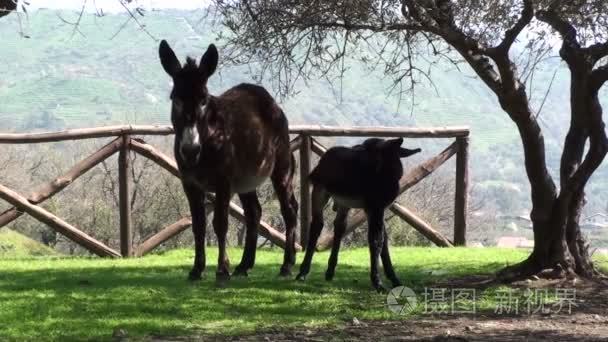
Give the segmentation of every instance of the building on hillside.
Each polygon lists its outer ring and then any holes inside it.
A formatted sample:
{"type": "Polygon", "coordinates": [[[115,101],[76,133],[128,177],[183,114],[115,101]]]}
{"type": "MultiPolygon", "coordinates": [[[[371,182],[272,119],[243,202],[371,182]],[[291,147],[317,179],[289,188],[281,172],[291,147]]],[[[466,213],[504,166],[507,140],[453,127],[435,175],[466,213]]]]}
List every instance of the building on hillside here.
{"type": "Polygon", "coordinates": [[[498,238],[496,246],[500,248],[532,248],[535,242],[524,237],[506,236],[502,237],[498,238]]]}
{"type": "Polygon", "coordinates": [[[597,213],[584,218],[580,222],[580,226],[582,230],[592,231],[601,230],[608,228],[608,215],[601,213],[597,213]]]}
{"type": "Polygon", "coordinates": [[[497,217],[499,224],[503,229],[503,230],[515,232],[519,231],[523,229],[530,230],[532,229],[532,222],[528,216],[522,215],[499,215],[497,217]]]}

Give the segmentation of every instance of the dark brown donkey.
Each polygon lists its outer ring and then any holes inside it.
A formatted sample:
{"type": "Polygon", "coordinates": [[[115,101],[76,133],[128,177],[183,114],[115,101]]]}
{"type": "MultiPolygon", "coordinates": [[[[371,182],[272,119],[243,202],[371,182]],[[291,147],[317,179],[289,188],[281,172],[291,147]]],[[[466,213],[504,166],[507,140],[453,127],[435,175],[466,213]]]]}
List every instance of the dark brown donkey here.
{"type": "Polygon", "coordinates": [[[243,207],[247,226],[245,247],[241,262],[235,269],[234,275],[245,275],[254,265],[261,208],[255,189],[270,176],[280,204],[281,211],[286,227],[286,247],[280,275],[288,276],[295,261],[295,228],[297,217],[297,202],[293,193],[292,183],[294,168],[294,160],[289,148],[288,122],[283,112],[268,92],[262,87],[250,84],[239,84],[216,97],[209,94],[207,88],[207,80],[215,71],[218,60],[218,52],[213,44],[209,45],[198,66],[193,58],[188,57],[186,64],[182,66],[167,42],[162,40],[159,47],[160,60],[164,69],[173,79],[171,120],[175,131],[174,153],[182,178],[183,187],[190,206],[195,244],[194,265],[188,277],[193,280],[200,279],[205,267],[205,241],[206,214],[203,203],[207,192],[215,193],[213,227],[217,236],[219,251],[217,279],[226,279],[230,278],[229,259],[226,253],[229,202],[234,193],[238,194],[243,207]]]}

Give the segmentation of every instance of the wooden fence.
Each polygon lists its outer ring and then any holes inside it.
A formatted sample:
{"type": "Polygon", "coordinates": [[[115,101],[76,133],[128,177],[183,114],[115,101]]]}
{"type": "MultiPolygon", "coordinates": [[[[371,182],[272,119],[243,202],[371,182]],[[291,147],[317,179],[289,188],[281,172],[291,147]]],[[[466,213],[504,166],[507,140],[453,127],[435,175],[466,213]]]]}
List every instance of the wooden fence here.
{"type": "MultiPolygon", "coordinates": [[[[117,138],[77,163],[64,174],[36,189],[28,196],[24,196],[0,184],[0,197],[14,206],[0,214],[0,227],[4,226],[26,213],[60,233],[96,255],[116,257],[141,256],[188,228],[192,224],[189,217],[183,218],[149,237],[136,247],[131,240],[132,233],[130,199],[130,164],[128,156],[130,151],[148,158],[177,177],[181,177],[174,159],[134,136],[155,135],[173,135],[172,126],[136,126],[124,125],[70,130],[44,133],[10,133],[0,134],[0,144],[26,144],[109,137],[117,138]],[[39,205],[62,190],[79,177],[115,153],[118,153],[120,236],[120,253],[54,215],[39,205]]],[[[466,244],[468,181],[468,163],[469,129],[464,127],[418,128],[361,127],[291,126],[290,133],[297,136],[291,141],[291,152],[300,151],[300,175],[308,175],[311,169],[312,152],[321,156],[327,149],[314,138],[319,136],[330,137],[372,137],[443,138],[455,138],[454,142],[439,154],[408,170],[400,181],[400,194],[418,183],[453,156],[457,155],[456,174],[454,232],[453,240],[446,238],[413,212],[397,202],[390,206],[390,210],[407,222],[435,244],[443,247],[466,244]]],[[[307,177],[301,177],[300,200],[300,243],[295,247],[300,251],[306,244],[311,217],[310,185],[307,177]]],[[[279,246],[285,247],[285,236],[266,222],[261,221],[260,234],[279,246]]],[[[365,222],[365,215],[360,209],[348,218],[347,233],[351,232],[365,222]]],[[[244,223],[243,209],[231,201],[229,214],[244,223]]],[[[327,234],[320,239],[317,248],[321,250],[330,247],[334,236],[327,234]]],[[[208,207],[215,197],[208,194],[208,207]]]]}

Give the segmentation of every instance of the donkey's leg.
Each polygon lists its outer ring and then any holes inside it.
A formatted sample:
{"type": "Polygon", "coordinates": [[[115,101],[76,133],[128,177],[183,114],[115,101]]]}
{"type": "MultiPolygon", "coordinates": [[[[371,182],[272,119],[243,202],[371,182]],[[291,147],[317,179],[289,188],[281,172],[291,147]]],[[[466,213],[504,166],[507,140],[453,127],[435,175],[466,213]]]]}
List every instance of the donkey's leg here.
{"type": "Polygon", "coordinates": [[[286,237],[286,244],[284,254],[284,260],[280,270],[280,276],[287,276],[291,274],[291,269],[295,262],[295,227],[297,223],[297,216],[298,204],[294,194],[292,182],[293,178],[293,169],[295,166],[292,162],[292,157],[290,153],[282,160],[277,160],[271,179],[280,204],[281,213],[285,223],[286,229],[285,233],[286,237]]]}
{"type": "Polygon", "coordinates": [[[201,275],[205,268],[206,263],[205,254],[205,241],[206,219],[205,207],[203,201],[204,197],[204,193],[194,186],[183,184],[184,189],[189,205],[192,221],[192,228],[195,244],[195,251],[194,264],[189,274],[189,280],[197,280],[201,279],[201,275]]]}
{"type": "Polygon", "coordinates": [[[306,249],[305,256],[301,265],[299,273],[295,279],[304,281],[310,270],[311,261],[315,251],[318,239],[322,230],[324,222],[323,217],[323,210],[329,199],[329,195],[322,186],[317,185],[313,186],[311,202],[312,202],[312,220],[311,222],[308,243],[306,249]]]}
{"type": "Polygon", "coordinates": [[[398,278],[393,267],[390,256],[388,244],[388,234],[386,233],[386,229],[383,224],[383,245],[381,254],[381,258],[385,275],[391,282],[394,288],[395,287],[403,285],[398,278]]]}
{"type": "Polygon", "coordinates": [[[379,292],[385,292],[386,290],[381,281],[378,270],[379,259],[383,245],[384,240],[383,235],[383,209],[379,208],[371,208],[366,210],[368,221],[368,240],[370,252],[370,276],[373,287],[379,292]]]}
{"type": "Polygon", "coordinates": [[[216,192],[214,218],[213,219],[213,226],[217,237],[219,253],[218,254],[218,266],[216,272],[216,280],[226,280],[230,278],[229,263],[229,259],[226,250],[226,241],[228,225],[228,211],[231,194],[227,189],[217,190],[216,192]]]}
{"type": "Polygon", "coordinates": [[[332,246],[331,254],[328,263],[328,267],[324,278],[328,281],[332,280],[334,276],[338,258],[338,256],[342,238],[346,228],[347,216],[350,208],[343,207],[339,206],[337,211],[335,220],[334,221],[334,238],[332,246]]]}
{"type": "Polygon", "coordinates": [[[257,245],[258,233],[258,226],[260,221],[262,209],[255,191],[248,193],[239,195],[239,197],[243,206],[246,223],[246,235],[244,252],[240,264],[235,269],[232,275],[240,275],[247,276],[247,271],[254,266],[257,245]]]}

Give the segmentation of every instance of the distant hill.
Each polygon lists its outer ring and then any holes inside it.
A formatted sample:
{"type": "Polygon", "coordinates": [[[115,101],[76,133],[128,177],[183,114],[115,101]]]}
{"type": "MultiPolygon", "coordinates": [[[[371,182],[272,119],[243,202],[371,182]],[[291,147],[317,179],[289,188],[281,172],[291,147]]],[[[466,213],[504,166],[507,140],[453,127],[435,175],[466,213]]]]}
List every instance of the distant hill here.
{"type": "MultiPolygon", "coordinates": [[[[76,12],[40,10],[31,13],[24,29],[31,38],[19,37],[17,17],[11,14],[0,21],[0,36],[3,40],[0,55],[0,130],[43,130],[124,123],[169,123],[169,100],[170,80],[160,66],[157,54],[158,42],[151,38],[132,22],[119,32],[127,17],[119,14],[96,17],[85,14],[79,28],[81,34],[58,18],[75,20],[76,12]]],[[[523,168],[523,154],[515,125],[500,108],[494,96],[466,65],[460,65],[461,72],[447,62],[439,63],[432,72],[435,87],[428,84],[419,84],[414,97],[415,107],[411,116],[411,96],[400,98],[387,92],[392,82],[376,72],[372,73],[361,63],[347,61],[348,68],[342,83],[333,85],[324,80],[300,83],[297,94],[282,101],[291,124],[418,126],[470,125],[472,132],[472,175],[476,191],[489,194],[503,211],[513,214],[529,209],[529,190],[523,168]]],[[[548,59],[535,74],[532,103],[538,105],[544,96],[547,86],[555,76],[540,118],[545,133],[549,164],[553,174],[557,176],[562,142],[568,125],[569,85],[568,72],[558,59],[548,59]]],[[[186,54],[199,57],[214,39],[212,22],[196,11],[151,11],[142,20],[146,28],[154,37],[168,39],[182,61],[186,54]]],[[[236,67],[220,67],[218,74],[210,79],[210,91],[215,94],[241,82],[251,82],[257,70],[255,65],[236,67]]],[[[590,185],[590,204],[598,203],[603,211],[608,195],[608,169],[602,166],[590,185]]],[[[417,140],[405,144],[424,148],[422,158],[446,146],[448,141],[417,140]]],[[[605,88],[602,97],[608,107],[608,92],[605,88]]],[[[265,82],[272,93],[271,82],[265,82]]]]}
{"type": "Polygon", "coordinates": [[[37,256],[55,256],[59,254],[51,248],[42,244],[19,233],[6,228],[0,228],[0,258],[19,258],[37,256]]]}
{"type": "MultiPolygon", "coordinates": [[[[0,23],[3,49],[0,55],[0,123],[0,127],[24,130],[85,126],[123,122],[168,123],[168,94],[170,81],[160,66],[157,54],[157,43],[132,23],[114,37],[125,20],[125,15],[108,15],[104,17],[84,16],[79,28],[82,36],[57,17],[70,19],[75,13],[40,10],[31,14],[26,29],[31,39],[21,38],[17,33],[18,24],[15,16],[6,17],[0,23]]],[[[469,125],[473,128],[474,148],[485,150],[496,144],[510,142],[516,137],[515,127],[499,107],[494,95],[463,65],[461,73],[450,63],[440,63],[432,73],[436,89],[428,84],[421,84],[417,89],[414,100],[416,105],[411,116],[411,96],[388,95],[391,82],[377,72],[371,73],[360,63],[350,61],[343,83],[334,86],[322,80],[299,85],[299,94],[283,101],[292,124],[318,123],[338,125],[469,125]]],[[[211,21],[201,20],[201,12],[155,11],[142,18],[147,30],[156,37],[169,40],[182,60],[188,54],[199,57],[209,43],[214,41],[211,21]]],[[[211,92],[218,93],[237,83],[252,81],[252,73],[258,73],[255,66],[222,68],[210,82],[211,92]]],[[[544,110],[547,115],[565,117],[566,74],[560,71],[544,110]]],[[[536,84],[547,84],[558,64],[554,63],[536,74],[536,84]]],[[[555,134],[562,134],[560,125],[555,134]]]]}

